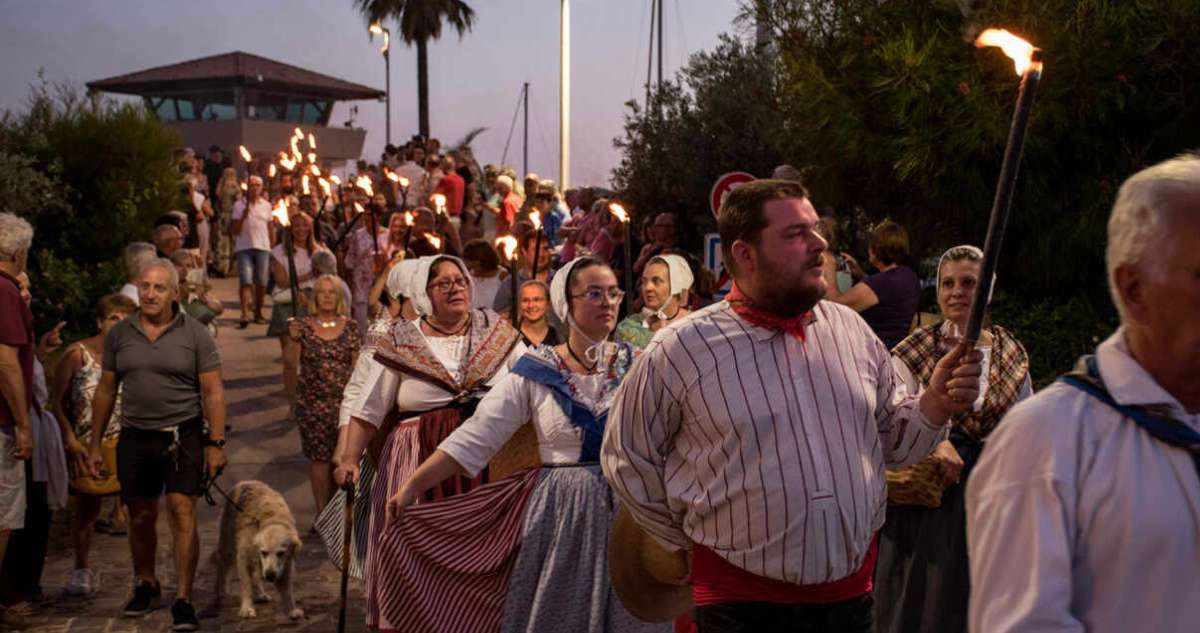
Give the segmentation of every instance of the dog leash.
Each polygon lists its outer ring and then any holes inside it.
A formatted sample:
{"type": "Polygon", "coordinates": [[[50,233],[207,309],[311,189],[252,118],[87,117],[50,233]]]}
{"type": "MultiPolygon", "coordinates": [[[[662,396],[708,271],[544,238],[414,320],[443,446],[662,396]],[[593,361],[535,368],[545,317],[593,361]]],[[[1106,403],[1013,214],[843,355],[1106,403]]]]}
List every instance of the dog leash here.
{"type": "Polygon", "coordinates": [[[178,434],[176,430],[173,444],[168,448],[168,452],[174,456],[176,461],[176,465],[178,469],[178,454],[182,453],[183,457],[201,465],[202,471],[201,485],[203,490],[202,495],[207,504],[214,507],[218,504],[211,493],[214,488],[237,512],[244,513],[243,509],[217,482],[225,467],[219,468],[215,474],[210,477],[207,469],[202,462],[198,462],[178,441],[178,434]]]}

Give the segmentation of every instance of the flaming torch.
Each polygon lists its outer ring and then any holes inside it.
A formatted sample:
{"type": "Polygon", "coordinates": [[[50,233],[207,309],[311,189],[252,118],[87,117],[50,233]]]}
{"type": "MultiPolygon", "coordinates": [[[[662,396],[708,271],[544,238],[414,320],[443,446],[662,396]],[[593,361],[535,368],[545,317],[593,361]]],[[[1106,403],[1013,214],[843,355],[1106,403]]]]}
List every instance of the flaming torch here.
{"type": "Polygon", "coordinates": [[[513,327],[517,327],[517,309],[519,300],[517,274],[516,258],[517,242],[516,238],[510,235],[507,235],[496,239],[496,245],[508,262],[509,266],[509,278],[511,286],[511,298],[509,314],[510,319],[510,323],[513,327]]]}
{"type": "Polygon", "coordinates": [[[438,214],[447,214],[446,207],[446,196],[440,193],[436,193],[431,196],[431,201],[434,203],[435,209],[438,214]]]}
{"type": "Polygon", "coordinates": [[[436,250],[441,251],[442,241],[439,237],[431,233],[426,233],[425,236],[426,241],[432,245],[436,250]]]}
{"type": "Polygon", "coordinates": [[[414,219],[413,214],[408,211],[404,211],[404,221],[407,228],[403,245],[403,249],[406,258],[413,231],[414,219]]]}
{"type": "Polygon", "coordinates": [[[293,308],[293,315],[301,316],[297,277],[294,256],[294,247],[287,206],[282,198],[276,204],[272,211],[272,217],[284,230],[284,243],[288,266],[289,282],[293,308]]]}
{"type": "Polygon", "coordinates": [[[276,176],[277,170],[275,163],[271,163],[268,167],[268,177],[273,179],[276,176]]]}
{"type": "Polygon", "coordinates": [[[308,144],[311,150],[316,151],[317,147],[315,136],[313,133],[308,133],[308,144]]]}
{"type": "Polygon", "coordinates": [[[1016,107],[1004,155],[990,218],[979,279],[972,302],[964,339],[966,345],[974,347],[980,337],[984,313],[992,293],[993,281],[1017,177],[1030,116],[1043,69],[1041,51],[1028,42],[1002,29],[987,29],[975,41],[977,47],[999,47],[1013,60],[1016,73],[1021,77],[1016,107]]]}
{"type": "Polygon", "coordinates": [[[243,145],[239,145],[239,152],[244,162],[248,163],[251,162],[252,158],[251,154],[247,148],[243,145]]]}
{"type": "Polygon", "coordinates": [[[543,238],[543,233],[540,212],[535,210],[530,212],[529,218],[536,232],[535,243],[535,251],[533,261],[531,265],[532,278],[537,279],[540,257],[540,251],[543,238]]]}
{"type": "Polygon", "coordinates": [[[626,295],[626,313],[632,313],[634,291],[632,261],[631,254],[632,244],[630,232],[630,219],[624,207],[618,203],[610,203],[609,208],[610,212],[623,224],[624,240],[624,276],[626,295]]]}

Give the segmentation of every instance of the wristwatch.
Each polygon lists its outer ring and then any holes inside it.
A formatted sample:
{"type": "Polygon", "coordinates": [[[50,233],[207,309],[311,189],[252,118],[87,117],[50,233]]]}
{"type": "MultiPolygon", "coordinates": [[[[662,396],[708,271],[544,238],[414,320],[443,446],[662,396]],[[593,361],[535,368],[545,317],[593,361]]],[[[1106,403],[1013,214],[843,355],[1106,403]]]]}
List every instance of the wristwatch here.
{"type": "Polygon", "coordinates": [[[226,444],[225,438],[215,439],[208,438],[205,442],[206,446],[208,446],[220,448],[224,448],[226,444]]]}

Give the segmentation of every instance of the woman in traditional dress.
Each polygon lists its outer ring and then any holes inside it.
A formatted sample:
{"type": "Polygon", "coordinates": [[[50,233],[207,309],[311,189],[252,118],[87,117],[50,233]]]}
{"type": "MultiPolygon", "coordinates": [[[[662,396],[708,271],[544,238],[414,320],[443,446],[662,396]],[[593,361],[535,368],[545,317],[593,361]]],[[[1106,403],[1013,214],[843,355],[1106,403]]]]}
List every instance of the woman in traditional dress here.
{"type": "Polygon", "coordinates": [[[670,625],[638,623],[616,598],[609,581],[607,548],[615,504],[597,461],[611,399],[634,359],[631,345],[606,342],[615,325],[623,294],[610,267],[594,258],[577,258],[558,271],[550,284],[553,307],[569,328],[568,342],[553,347],[541,346],[526,352],[505,380],[484,397],[473,417],[451,434],[387,503],[391,528],[382,533],[372,552],[386,593],[380,605],[380,627],[394,630],[557,633],[670,630],[670,625]],[[451,477],[480,474],[512,436],[528,422],[532,422],[542,467],[530,469],[452,499],[412,505],[451,477]]]}
{"type": "MultiPolygon", "coordinates": [[[[1028,357],[1020,342],[1006,329],[993,325],[982,332],[979,345],[984,352],[980,394],[973,411],[951,417],[950,439],[942,442],[930,457],[903,472],[888,472],[890,501],[880,539],[875,581],[875,619],[880,633],[964,633],[967,629],[969,588],[964,491],[967,477],[977,460],[987,437],[1013,405],[1032,394],[1028,357]],[[933,490],[935,498],[917,502],[917,496],[903,494],[904,486],[916,483],[933,490]],[[940,505],[932,506],[941,488],[940,505]]],[[[935,362],[957,345],[966,324],[980,273],[982,252],[974,246],[957,246],[943,253],[938,264],[937,297],[943,321],[919,328],[893,348],[893,363],[911,393],[927,387],[935,362]]]]}
{"type": "Polygon", "coordinates": [[[312,298],[309,305],[309,316],[294,318],[289,324],[289,336],[299,350],[299,386],[296,407],[296,423],[300,431],[303,454],[310,462],[310,479],[317,515],[321,512],[334,493],[332,464],[338,433],[338,414],[343,389],[355,364],[361,341],[357,325],[349,316],[349,310],[336,277],[332,275],[323,275],[314,282],[312,298]]]}
{"type": "Polygon", "coordinates": [[[615,335],[616,341],[629,343],[639,349],[645,348],[658,330],[688,315],[688,293],[694,281],[690,266],[684,258],[678,255],[666,254],[651,258],[643,270],[641,287],[642,309],[639,313],[630,315],[618,325],[615,335]]]}
{"type": "MultiPolygon", "coordinates": [[[[359,482],[359,462],[369,444],[377,469],[370,492],[358,485],[358,494],[370,497],[369,538],[366,567],[368,626],[377,627],[380,572],[377,568],[375,548],[384,527],[384,502],[446,436],[473,414],[480,398],[506,375],[510,366],[525,352],[518,332],[489,309],[471,309],[472,282],[464,263],[454,256],[421,257],[409,283],[417,320],[395,319],[389,336],[378,342],[351,410],[349,427],[335,478],[339,483],[359,482]]],[[[431,493],[430,498],[455,495],[481,484],[483,477],[458,477],[431,493]]]]}

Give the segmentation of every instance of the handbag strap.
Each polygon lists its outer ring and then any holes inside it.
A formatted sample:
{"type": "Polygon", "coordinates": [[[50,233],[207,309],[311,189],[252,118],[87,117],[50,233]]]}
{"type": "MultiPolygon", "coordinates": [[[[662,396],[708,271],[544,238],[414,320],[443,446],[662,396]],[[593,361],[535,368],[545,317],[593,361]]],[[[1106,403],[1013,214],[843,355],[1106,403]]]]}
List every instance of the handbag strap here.
{"type": "Polygon", "coordinates": [[[1121,413],[1125,418],[1133,421],[1144,431],[1163,443],[1188,451],[1200,476],[1200,433],[1180,421],[1150,411],[1143,407],[1124,405],[1116,402],[1108,391],[1100,375],[1095,354],[1082,357],[1073,371],[1060,377],[1058,381],[1081,390],[1121,413]]]}

